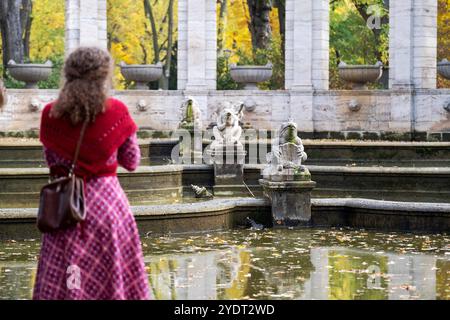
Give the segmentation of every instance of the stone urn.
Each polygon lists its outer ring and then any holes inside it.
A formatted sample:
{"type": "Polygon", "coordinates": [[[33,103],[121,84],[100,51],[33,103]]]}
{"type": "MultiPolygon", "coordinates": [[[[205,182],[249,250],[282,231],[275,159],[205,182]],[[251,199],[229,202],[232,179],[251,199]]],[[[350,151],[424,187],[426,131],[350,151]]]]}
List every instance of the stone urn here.
{"type": "Polygon", "coordinates": [[[437,63],[437,70],[440,75],[446,79],[450,79],[450,61],[446,60],[448,59],[443,59],[442,61],[437,63]]]}
{"type": "Polygon", "coordinates": [[[42,64],[28,64],[30,63],[19,64],[12,60],[10,60],[7,67],[11,76],[15,79],[26,83],[25,88],[30,89],[34,89],[38,88],[38,82],[47,80],[51,74],[53,66],[51,61],[47,61],[46,63],[42,64]]]}
{"type": "Polygon", "coordinates": [[[383,64],[380,62],[378,62],[374,65],[348,65],[344,62],[341,62],[338,67],[339,71],[339,75],[342,80],[352,83],[352,89],[361,90],[368,90],[367,84],[375,82],[381,78],[383,71],[383,64]]]}
{"type": "Polygon", "coordinates": [[[238,83],[243,83],[246,90],[258,90],[257,83],[263,82],[269,80],[272,76],[273,70],[272,72],[273,67],[271,63],[269,63],[264,66],[247,65],[239,66],[234,64],[230,65],[230,74],[232,79],[238,83]]]}
{"type": "Polygon", "coordinates": [[[122,61],[120,64],[121,72],[124,77],[127,81],[134,81],[136,84],[136,89],[141,90],[148,90],[149,88],[148,83],[150,82],[159,80],[163,74],[163,66],[161,62],[159,62],[155,65],[156,64],[144,65],[128,65],[122,61]]]}

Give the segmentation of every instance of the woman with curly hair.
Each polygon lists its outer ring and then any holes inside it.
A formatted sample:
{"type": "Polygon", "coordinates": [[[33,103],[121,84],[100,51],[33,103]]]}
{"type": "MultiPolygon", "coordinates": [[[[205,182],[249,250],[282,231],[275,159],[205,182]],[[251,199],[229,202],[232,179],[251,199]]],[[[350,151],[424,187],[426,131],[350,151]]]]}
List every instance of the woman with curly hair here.
{"type": "Polygon", "coordinates": [[[116,173],[118,164],[130,171],[135,170],[140,160],[140,153],[136,135],[137,128],[125,105],[118,100],[106,97],[112,66],[112,60],[109,54],[101,49],[90,47],[81,47],[69,55],[64,65],[65,83],[56,101],[47,105],[42,112],[40,132],[40,140],[44,146],[44,153],[52,176],[63,176],[70,166],[83,124],[87,121],[87,125],[74,173],[85,180],[85,194],[86,216],[85,220],[70,228],[43,234],[42,244],[33,295],[33,299],[149,299],[149,286],[137,227],[126,196],[119,183],[116,173]]]}

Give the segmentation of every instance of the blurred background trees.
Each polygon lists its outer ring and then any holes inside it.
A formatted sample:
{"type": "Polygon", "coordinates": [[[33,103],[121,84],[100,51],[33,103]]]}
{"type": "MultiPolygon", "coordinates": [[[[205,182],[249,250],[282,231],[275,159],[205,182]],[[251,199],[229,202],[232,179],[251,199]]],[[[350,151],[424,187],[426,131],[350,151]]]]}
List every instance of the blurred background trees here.
{"type": "MultiPolygon", "coordinates": [[[[235,89],[239,87],[229,76],[228,69],[229,63],[246,64],[265,64],[270,61],[274,67],[274,75],[271,80],[259,86],[263,89],[284,89],[285,0],[217,0],[217,48],[218,58],[217,67],[218,89],[235,89]]],[[[153,84],[154,88],[176,89],[177,67],[178,0],[108,0],[108,47],[117,64],[121,61],[131,64],[143,64],[163,62],[165,77],[158,83],[153,84]]],[[[3,75],[7,87],[20,87],[24,85],[11,79],[6,70],[5,66],[10,59],[20,62],[45,62],[48,58],[56,67],[50,80],[39,84],[41,88],[55,88],[59,86],[61,69],[64,56],[64,0],[1,0],[0,4],[1,62],[0,71],[3,75]]],[[[373,64],[379,60],[388,67],[389,0],[330,0],[330,88],[339,89],[346,88],[337,75],[337,66],[341,60],[349,64],[373,64]],[[369,28],[367,22],[373,16],[379,17],[380,27],[369,28]]],[[[438,59],[450,58],[450,0],[438,0],[438,59]]],[[[114,84],[117,89],[128,88],[130,84],[125,81],[120,73],[120,68],[116,67],[114,73],[114,84]]],[[[438,76],[438,87],[450,87],[450,83],[438,76]]]]}

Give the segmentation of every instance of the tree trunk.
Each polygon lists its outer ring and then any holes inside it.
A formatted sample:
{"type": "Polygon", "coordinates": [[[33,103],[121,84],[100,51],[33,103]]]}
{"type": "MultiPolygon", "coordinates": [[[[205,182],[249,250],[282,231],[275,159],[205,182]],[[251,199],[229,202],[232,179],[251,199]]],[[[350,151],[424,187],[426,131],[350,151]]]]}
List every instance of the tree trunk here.
{"type": "Polygon", "coordinates": [[[153,10],[149,0],[144,0],[144,4],[145,14],[150,23],[151,28],[152,32],[152,42],[154,53],[154,63],[156,63],[160,61],[160,56],[159,58],[160,53],[159,48],[157,31],[155,19],[153,14],[153,10]]]}
{"type": "Polygon", "coordinates": [[[23,41],[24,59],[28,59],[29,61],[30,55],[30,41],[32,21],[33,20],[32,15],[32,0],[22,0],[22,9],[20,14],[21,16],[21,23],[23,35],[23,41]]]}
{"type": "Polygon", "coordinates": [[[23,63],[25,58],[29,59],[29,48],[32,19],[32,0],[2,0],[0,3],[0,31],[2,39],[3,67],[3,76],[6,76],[7,63],[12,59],[18,63],[23,63]]]}
{"type": "Polygon", "coordinates": [[[170,73],[172,61],[172,56],[173,36],[173,32],[174,14],[173,10],[174,0],[169,0],[168,9],[168,30],[167,47],[167,51],[164,70],[164,73],[160,83],[160,87],[163,89],[168,90],[169,88],[170,73]]]}
{"type": "Polygon", "coordinates": [[[264,49],[268,48],[272,33],[270,22],[270,12],[272,8],[271,4],[272,0],[247,0],[250,15],[250,19],[249,28],[251,34],[252,40],[252,45],[254,50],[259,49],[264,49]]]}
{"type": "Polygon", "coordinates": [[[217,47],[217,55],[220,56],[223,54],[224,46],[224,38],[227,21],[228,0],[218,0],[219,5],[220,3],[220,8],[218,22],[218,26],[217,47]]]}
{"type": "Polygon", "coordinates": [[[285,52],[285,15],[286,11],[285,8],[285,4],[286,0],[277,0],[276,2],[276,6],[278,9],[278,17],[280,30],[281,42],[282,54],[284,60],[285,52]]]}

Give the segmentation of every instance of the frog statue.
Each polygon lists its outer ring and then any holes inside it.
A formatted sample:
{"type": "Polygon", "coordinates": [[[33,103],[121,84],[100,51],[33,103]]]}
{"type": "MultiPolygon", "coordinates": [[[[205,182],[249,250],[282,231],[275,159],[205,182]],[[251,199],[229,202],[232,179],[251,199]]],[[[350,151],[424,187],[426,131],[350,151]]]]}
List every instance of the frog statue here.
{"type": "Polygon", "coordinates": [[[272,148],[272,152],[268,153],[266,157],[267,165],[263,172],[264,178],[271,180],[276,179],[291,180],[306,179],[309,177],[309,173],[306,167],[302,165],[302,161],[307,161],[307,156],[302,141],[297,135],[297,124],[290,119],[288,122],[283,123],[280,129],[278,138],[272,148]]]}
{"type": "Polygon", "coordinates": [[[238,109],[231,107],[227,107],[222,110],[219,115],[217,119],[217,125],[213,129],[213,133],[215,140],[212,142],[211,147],[213,149],[217,147],[221,147],[231,145],[235,145],[242,148],[242,143],[240,142],[240,138],[242,133],[242,129],[239,123],[243,115],[243,109],[244,105],[241,103],[238,109]]]}
{"type": "Polygon", "coordinates": [[[185,102],[183,102],[182,107],[183,118],[181,122],[179,127],[184,129],[191,130],[202,130],[201,112],[199,106],[197,102],[193,97],[189,96],[185,102]]]}

